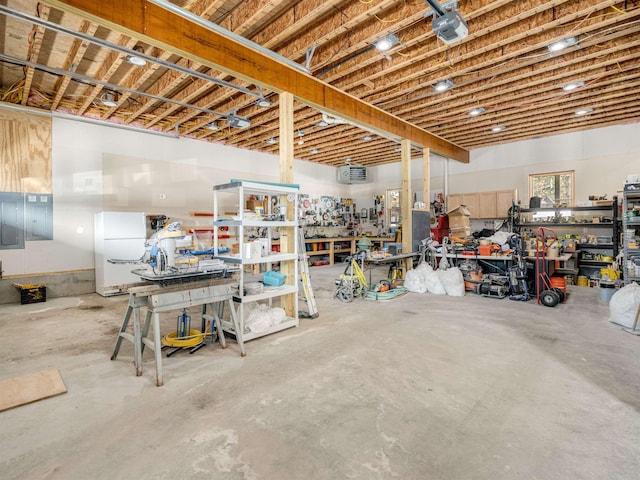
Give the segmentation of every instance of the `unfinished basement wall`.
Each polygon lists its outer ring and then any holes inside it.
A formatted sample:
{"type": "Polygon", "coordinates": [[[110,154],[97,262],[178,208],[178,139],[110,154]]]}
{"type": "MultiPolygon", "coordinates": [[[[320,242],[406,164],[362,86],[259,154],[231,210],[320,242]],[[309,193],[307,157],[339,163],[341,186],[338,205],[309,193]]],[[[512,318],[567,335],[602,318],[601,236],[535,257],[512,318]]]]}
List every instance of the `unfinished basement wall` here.
{"type": "MultiPolygon", "coordinates": [[[[278,182],[280,165],[277,156],[190,139],[169,137],[53,117],[52,137],[53,241],[26,242],[26,249],[0,251],[4,278],[0,283],[0,303],[19,302],[19,292],[11,286],[11,282],[34,283],[46,282],[48,297],[63,296],[94,291],[94,214],[104,210],[129,211],[164,214],[187,222],[189,211],[212,211],[213,185],[227,182],[233,179],[278,182]]],[[[296,160],[294,182],[299,184],[303,193],[348,196],[348,186],[336,184],[336,169],[296,160]]]]}

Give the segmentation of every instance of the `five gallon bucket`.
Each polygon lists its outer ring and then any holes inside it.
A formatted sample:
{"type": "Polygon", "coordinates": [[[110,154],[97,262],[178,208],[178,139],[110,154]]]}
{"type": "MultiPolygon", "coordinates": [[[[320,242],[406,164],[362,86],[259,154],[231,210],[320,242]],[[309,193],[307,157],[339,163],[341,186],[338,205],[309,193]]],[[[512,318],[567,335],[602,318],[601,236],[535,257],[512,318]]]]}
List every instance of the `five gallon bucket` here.
{"type": "Polygon", "coordinates": [[[605,281],[600,281],[599,286],[599,298],[600,302],[607,304],[609,303],[612,297],[617,290],[615,282],[605,281]]]}
{"type": "Polygon", "coordinates": [[[566,293],[566,279],[563,277],[550,277],[550,284],[552,288],[559,288],[564,292],[566,293]]]}

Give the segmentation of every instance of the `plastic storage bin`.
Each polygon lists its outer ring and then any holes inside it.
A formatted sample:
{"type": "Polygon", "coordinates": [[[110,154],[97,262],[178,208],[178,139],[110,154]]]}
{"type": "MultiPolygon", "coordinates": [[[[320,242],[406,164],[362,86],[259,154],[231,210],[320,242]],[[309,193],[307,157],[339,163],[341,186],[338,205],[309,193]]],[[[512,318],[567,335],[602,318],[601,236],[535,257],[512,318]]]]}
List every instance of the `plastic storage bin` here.
{"type": "Polygon", "coordinates": [[[264,275],[263,281],[265,285],[272,286],[279,286],[283,285],[286,275],[278,272],[272,271],[266,271],[264,275]]]}

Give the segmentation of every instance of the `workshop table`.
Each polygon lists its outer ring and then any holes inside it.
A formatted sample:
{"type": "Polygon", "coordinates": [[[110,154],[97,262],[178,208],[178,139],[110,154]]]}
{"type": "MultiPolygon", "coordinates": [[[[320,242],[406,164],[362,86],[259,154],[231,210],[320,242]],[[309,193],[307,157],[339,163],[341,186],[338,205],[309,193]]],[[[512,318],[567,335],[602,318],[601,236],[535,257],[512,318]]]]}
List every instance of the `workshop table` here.
{"type": "Polygon", "coordinates": [[[128,290],[129,296],[127,310],[119,333],[111,360],[116,360],[123,339],[130,341],[134,344],[134,362],[137,376],[142,376],[142,355],[145,344],[155,352],[156,380],[157,386],[163,386],[163,377],[161,351],[162,347],[160,332],[159,313],[175,310],[181,310],[194,306],[202,306],[202,333],[206,332],[206,321],[211,322],[211,329],[212,335],[215,327],[221,347],[226,349],[226,344],[219,314],[219,310],[225,302],[229,303],[231,319],[235,326],[239,328],[238,322],[232,302],[232,297],[237,288],[237,283],[221,280],[207,280],[162,286],[154,284],[133,287],[128,290]],[[142,330],[140,324],[140,308],[146,308],[146,318],[142,330]],[[133,334],[125,332],[133,313],[133,334]],[[147,337],[153,320],[153,338],[147,337]],[[206,313],[209,308],[210,314],[206,313]]]}
{"type": "Polygon", "coordinates": [[[409,260],[413,261],[413,259],[420,256],[420,252],[410,252],[408,253],[403,253],[376,258],[365,258],[364,261],[365,267],[367,267],[369,271],[369,283],[371,286],[371,281],[372,267],[375,266],[386,265],[390,265],[389,275],[391,273],[393,268],[398,266],[401,263],[409,260]]]}

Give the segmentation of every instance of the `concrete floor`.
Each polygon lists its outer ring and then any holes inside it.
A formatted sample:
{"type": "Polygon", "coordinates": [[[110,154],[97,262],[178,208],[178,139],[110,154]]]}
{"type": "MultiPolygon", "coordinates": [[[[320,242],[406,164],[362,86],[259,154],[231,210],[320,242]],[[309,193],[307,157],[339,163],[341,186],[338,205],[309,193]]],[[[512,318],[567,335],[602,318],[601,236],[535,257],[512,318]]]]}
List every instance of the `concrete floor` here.
{"type": "MultiPolygon", "coordinates": [[[[332,298],[334,281],[342,266],[312,268],[312,278],[320,312],[318,320],[302,320],[300,327],[247,343],[247,357],[241,359],[235,341],[224,351],[216,343],[190,355],[184,351],[164,360],[165,386],[155,387],[152,352],[146,351],[144,376],[134,376],[132,345],[126,341],[116,362],[109,360],[126,305],[126,297],[103,298],[94,294],[54,299],[41,304],[0,306],[0,379],[54,367],[59,369],[69,393],[0,413],[0,477],[7,479],[279,479],[640,479],[640,340],[607,321],[608,307],[599,303],[597,289],[570,287],[567,303],[552,309],[537,304],[484,298],[468,294],[465,298],[412,294],[385,303],[361,300],[345,305],[332,298]]],[[[175,329],[175,314],[163,318],[163,334],[175,329]]]]}

